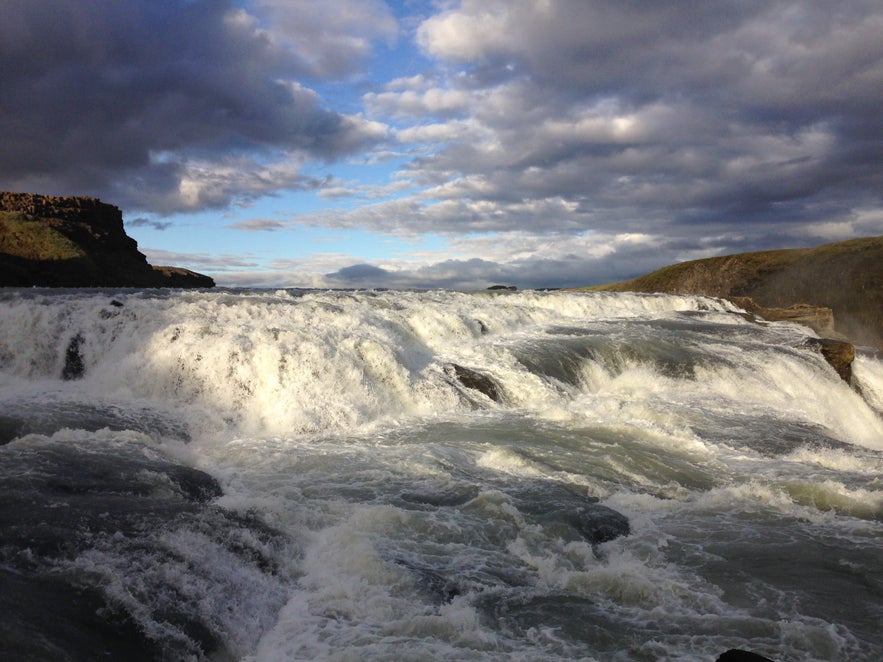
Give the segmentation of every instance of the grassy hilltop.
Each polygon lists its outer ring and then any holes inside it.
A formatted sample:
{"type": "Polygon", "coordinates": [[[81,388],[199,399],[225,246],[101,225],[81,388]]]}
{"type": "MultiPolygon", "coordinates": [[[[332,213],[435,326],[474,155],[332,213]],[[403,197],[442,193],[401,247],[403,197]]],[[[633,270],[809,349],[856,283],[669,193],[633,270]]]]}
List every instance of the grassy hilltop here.
{"type": "Polygon", "coordinates": [[[584,289],[608,291],[660,292],[704,295],[728,298],[749,297],[761,307],[780,308],[800,304],[828,307],[833,311],[836,331],[859,345],[867,345],[883,349],[883,236],[832,243],[805,249],[789,249],[753,252],[695,260],[671,265],[631,280],[592,287],[584,289]]]}
{"type": "Polygon", "coordinates": [[[116,207],[88,197],[54,196],[0,191],[0,287],[211,287],[215,284],[211,278],[178,267],[156,267],[149,264],[145,256],[137,250],[137,242],[125,233],[121,210],[116,207]]]}

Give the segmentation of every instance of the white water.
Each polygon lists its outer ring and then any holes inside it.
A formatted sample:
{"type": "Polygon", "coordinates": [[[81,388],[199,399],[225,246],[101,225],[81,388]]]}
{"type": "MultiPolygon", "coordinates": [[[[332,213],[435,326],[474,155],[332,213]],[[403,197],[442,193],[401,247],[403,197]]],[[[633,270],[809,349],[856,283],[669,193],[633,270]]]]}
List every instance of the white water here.
{"type": "MultiPolygon", "coordinates": [[[[197,548],[222,568],[196,591],[206,602],[231,600],[222,584],[255,585],[255,597],[243,597],[234,617],[207,616],[237,656],[256,660],[311,659],[709,659],[734,646],[779,659],[876,659],[881,651],[883,504],[883,363],[860,355],[852,388],[802,342],[812,332],[794,325],[749,323],[728,303],[697,297],[572,293],[469,294],[446,292],[27,292],[8,292],[0,298],[0,414],[25,421],[16,445],[131,439],[216,477],[225,491],[216,503],[234,512],[252,512],[293,541],[277,578],[258,581],[226,560],[224,550],[192,534],[170,533],[166,545],[197,548]],[[561,489],[595,499],[629,517],[630,534],[593,546],[562,519],[558,505],[543,499],[561,489]],[[499,402],[456,381],[452,364],[475,370],[496,382],[499,402]],[[77,336],[82,378],[62,381],[67,349],[77,336]],[[259,597],[286,591],[285,606],[261,609],[259,597]]],[[[125,559],[90,550],[75,561],[125,593],[125,559]]],[[[178,566],[167,572],[187,584],[178,566]]]]}

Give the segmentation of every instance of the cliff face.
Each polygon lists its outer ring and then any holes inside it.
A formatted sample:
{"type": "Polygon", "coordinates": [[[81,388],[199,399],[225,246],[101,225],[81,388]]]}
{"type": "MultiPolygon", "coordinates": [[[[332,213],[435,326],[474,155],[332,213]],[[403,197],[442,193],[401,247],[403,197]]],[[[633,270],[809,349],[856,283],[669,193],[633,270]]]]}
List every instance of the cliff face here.
{"type": "Polygon", "coordinates": [[[211,287],[215,285],[211,278],[182,269],[170,267],[152,267],[137,249],[137,242],[125,233],[121,211],[116,207],[88,197],[63,197],[24,193],[0,192],[0,286],[101,287],[211,287]]]}
{"type": "Polygon", "coordinates": [[[796,320],[814,326],[806,320],[818,317],[822,326],[827,326],[825,310],[808,311],[809,306],[830,309],[832,330],[847,337],[856,343],[883,349],[883,236],[832,243],[808,249],[792,249],[746,253],[685,262],[670,266],[629,281],[591,288],[612,291],[662,292],[707,295],[732,299],[744,309],[747,303],[736,298],[749,297],[756,304],[760,315],[772,319],[766,312],[778,315],[777,319],[788,319],[791,312],[796,320]]]}

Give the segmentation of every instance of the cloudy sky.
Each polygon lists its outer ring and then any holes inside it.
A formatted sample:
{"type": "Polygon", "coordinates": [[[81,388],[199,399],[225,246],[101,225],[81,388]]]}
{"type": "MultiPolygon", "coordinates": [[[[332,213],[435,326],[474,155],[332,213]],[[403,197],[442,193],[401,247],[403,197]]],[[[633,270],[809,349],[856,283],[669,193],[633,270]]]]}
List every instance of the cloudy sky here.
{"type": "Polygon", "coordinates": [[[153,264],[174,264],[210,274],[220,285],[328,287],[558,287],[616,281],[680,260],[758,249],[806,246],[883,232],[883,4],[876,0],[257,0],[4,0],[0,5],[0,190],[96,196],[123,209],[127,229],[153,264]]]}

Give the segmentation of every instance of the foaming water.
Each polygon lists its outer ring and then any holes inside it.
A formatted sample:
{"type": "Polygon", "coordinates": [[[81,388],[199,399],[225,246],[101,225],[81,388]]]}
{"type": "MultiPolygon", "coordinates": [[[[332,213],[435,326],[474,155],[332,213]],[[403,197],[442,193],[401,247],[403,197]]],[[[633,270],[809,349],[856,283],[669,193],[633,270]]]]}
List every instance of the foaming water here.
{"type": "Polygon", "coordinates": [[[708,660],[734,646],[779,659],[880,659],[883,582],[879,551],[883,537],[883,363],[860,354],[850,387],[805,342],[806,328],[749,322],[729,303],[707,298],[633,294],[255,291],[5,291],[0,300],[0,455],[22,477],[9,495],[31,494],[50,532],[7,513],[0,517],[8,541],[2,548],[5,585],[28,598],[0,629],[22,626],[44,601],[82,590],[114,619],[111,635],[75,612],[63,616],[85,633],[73,642],[61,624],[39,636],[86,652],[223,659],[515,659],[708,660]],[[58,506],[80,514],[78,519],[57,519],[58,506]],[[98,627],[104,651],[87,635],[98,627]]]}

